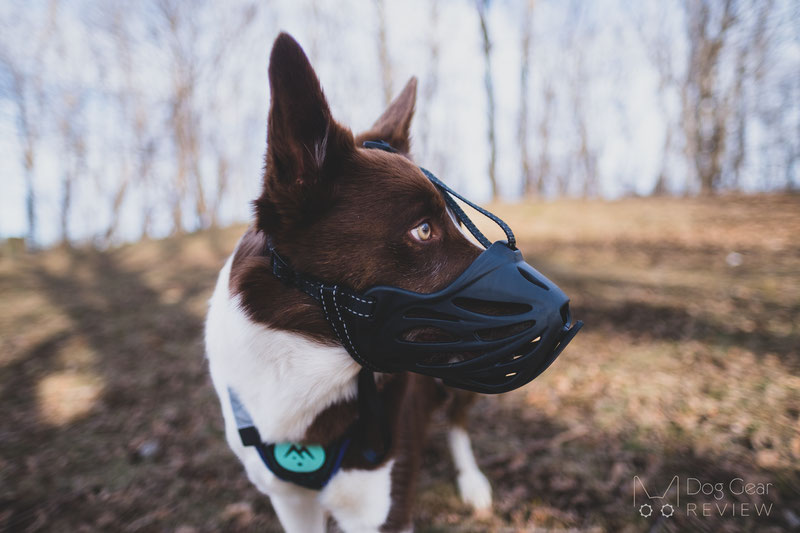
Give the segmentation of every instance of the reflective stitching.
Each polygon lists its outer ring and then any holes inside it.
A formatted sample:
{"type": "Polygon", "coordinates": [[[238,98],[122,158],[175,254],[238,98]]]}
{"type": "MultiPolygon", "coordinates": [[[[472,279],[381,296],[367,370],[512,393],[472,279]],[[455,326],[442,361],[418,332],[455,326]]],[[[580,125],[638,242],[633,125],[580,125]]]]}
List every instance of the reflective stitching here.
{"type": "MultiPolygon", "coordinates": [[[[317,286],[314,285],[309,282],[303,282],[303,286],[299,286],[298,288],[310,296],[318,300],[322,303],[325,313],[326,319],[329,319],[324,300],[323,292],[325,288],[324,283],[317,286]],[[316,289],[317,294],[313,293],[311,289],[316,289]]],[[[369,318],[373,315],[370,313],[363,313],[352,308],[346,305],[341,305],[344,309],[354,315],[364,318],[369,318]]],[[[357,300],[366,304],[373,304],[368,300],[362,299],[350,294],[345,293],[345,295],[357,300]]],[[[338,286],[336,286],[336,290],[338,290],[338,286]]],[[[337,311],[339,306],[337,303],[337,311]]]]}
{"type": "Polygon", "coordinates": [[[353,314],[364,318],[368,318],[372,315],[361,313],[359,312],[346,306],[347,305],[342,305],[343,308],[353,314]]]}
{"type": "Polygon", "coordinates": [[[334,307],[336,310],[340,321],[344,329],[345,335],[352,351],[351,353],[356,360],[363,366],[372,369],[373,367],[372,365],[367,363],[358,353],[350,337],[349,332],[347,328],[346,323],[343,319],[338,305],[336,301],[336,295],[338,287],[337,285],[334,285],[332,295],[334,307]]]}
{"type": "Polygon", "coordinates": [[[346,293],[346,296],[366,304],[371,304],[372,302],[366,299],[361,298],[351,293],[346,293]]]}
{"type": "Polygon", "coordinates": [[[320,286],[319,291],[320,300],[322,304],[324,313],[326,319],[332,327],[336,336],[340,343],[342,343],[342,340],[339,334],[338,329],[334,323],[330,319],[327,309],[324,296],[323,291],[324,286],[320,286]]]}
{"type": "MultiPolygon", "coordinates": [[[[323,291],[326,287],[324,283],[316,282],[305,278],[304,276],[296,274],[276,251],[270,245],[269,249],[272,255],[272,273],[280,280],[299,289],[310,296],[321,301],[323,300],[323,291]]],[[[373,300],[361,297],[348,291],[343,293],[353,301],[368,305],[374,304],[373,300]]],[[[370,317],[372,313],[362,313],[352,308],[345,305],[345,309],[355,315],[366,318],[370,317]]]]}
{"type": "Polygon", "coordinates": [[[344,329],[345,335],[352,350],[356,355],[360,359],[361,359],[351,340],[345,321],[343,319],[340,311],[336,301],[336,297],[338,286],[334,284],[333,291],[333,303],[340,321],[342,324],[344,329]]]}
{"type": "MultiPolygon", "coordinates": [[[[333,286],[333,303],[338,315],[339,320],[344,327],[344,330],[351,349],[348,351],[358,363],[367,368],[374,368],[370,364],[365,361],[358,353],[353,344],[346,326],[336,303],[336,296],[337,286],[333,286]]],[[[339,342],[344,346],[344,343],[339,332],[339,328],[337,326],[330,318],[324,296],[324,286],[319,286],[319,294],[325,316],[326,319],[331,326],[339,342]]]]}

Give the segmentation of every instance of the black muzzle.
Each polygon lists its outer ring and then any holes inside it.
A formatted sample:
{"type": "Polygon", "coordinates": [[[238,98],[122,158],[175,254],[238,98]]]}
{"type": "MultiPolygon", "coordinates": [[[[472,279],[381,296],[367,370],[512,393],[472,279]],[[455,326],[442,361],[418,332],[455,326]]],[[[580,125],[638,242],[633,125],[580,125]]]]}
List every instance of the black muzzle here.
{"type": "MultiPolygon", "coordinates": [[[[338,339],[356,361],[368,370],[382,372],[410,371],[440,378],[448,385],[482,393],[502,393],[521,387],[540,375],[558,356],[582,326],[582,322],[572,323],[568,297],[553,283],[524,261],[509,227],[499,218],[460,196],[425,169],[420,169],[441,192],[449,208],[486,249],[467,269],[445,288],[435,293],[424,294],[389,286],[377,286],[360,293],[339,285],[326,283],[296,271],[271,248],[273,273],[284,282],[301,289],[319,302],[338,339]],[[475,226],[451,196],[455,196],[499,224],[509,239],[491,243],[475,226]]],[[[366,142],[365,147],[394,151],[382,142],[366,142]]]]}

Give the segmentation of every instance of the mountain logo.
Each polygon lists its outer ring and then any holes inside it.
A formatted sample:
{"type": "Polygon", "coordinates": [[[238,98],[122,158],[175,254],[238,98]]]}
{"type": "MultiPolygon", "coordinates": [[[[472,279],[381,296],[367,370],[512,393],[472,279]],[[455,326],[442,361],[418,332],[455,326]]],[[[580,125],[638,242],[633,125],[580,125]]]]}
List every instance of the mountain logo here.
{"type": "Polygon", "coordinates": [[[276,444],[274,448],[274,457],[276,462],[283,468],[289,471],[299,473],[307,473],[319,470],[325,463],[326,454],[324,448],[318,445],[306,445],[288,442],[284,443],[276,444]]]}

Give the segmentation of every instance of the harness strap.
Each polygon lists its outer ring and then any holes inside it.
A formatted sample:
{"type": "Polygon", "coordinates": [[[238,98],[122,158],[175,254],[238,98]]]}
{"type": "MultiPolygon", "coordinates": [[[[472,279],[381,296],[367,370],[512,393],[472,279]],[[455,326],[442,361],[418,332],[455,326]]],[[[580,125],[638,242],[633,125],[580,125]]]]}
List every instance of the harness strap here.
{"type": "Polygon", "coordinates": [[[391,449],[391,431],[385,416],[383,404],[376,387],[373,372],[363,367],[358,376],[358,402],[359,416],[356,422],[338,439],[327,446],[309,445],[288,442],[284,443],[264,443],[249,413],[234,390],[228,386],[228,393],[238,432],[243,445],[255,448],[266,467],[278,478],[314,490],[321,490],[339,470],[345,456],[353,441],[360,443],[362,456],[369,465],[379,465],[391,449]],[[373,447],[370,431],[378,427],[380,443],[373,447]]]}
{"type": "Polygon", "coordinates": [[[238,431],[243,445],[255,448],[266,467],[278,478],[313,490],[321,490],[339,470],[345,455],[351,443],[350,430],[334,442],[324,447],[317,445],[305,445],[297,443],[264,443],[250,416],[235,391],[229,387],[228,392],[238,431]]]}

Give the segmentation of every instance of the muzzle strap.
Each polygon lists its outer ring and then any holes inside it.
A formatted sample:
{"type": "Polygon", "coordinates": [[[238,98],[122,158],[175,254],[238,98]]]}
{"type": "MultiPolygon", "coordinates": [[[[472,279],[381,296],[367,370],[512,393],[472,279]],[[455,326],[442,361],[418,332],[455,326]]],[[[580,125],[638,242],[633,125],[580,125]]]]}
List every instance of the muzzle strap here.
{"type": "Polygon", "coordinates": [[[315,299],[318,303],[323,304],[323,294],[335,295],[336,309],[341,310],[362,318],[369,318],[373,315],[375,303],[373,299],[364,297],[345,287],[326,284],[310,276],[298,272],[285,260],[279,255],[270,242],[268,242],[268,248],[271,255],[271,263],[273,275],[285,284],[299,289],[315,299]]]}
{"type": "MultiPolygon", "coordinates": [[[[508,247],[513,250],[517,250],[515,237],[509,226],[501,219],[492,213],[470,201],[449,187],[424,167],[419,167],[422,172],[437,188],[441,192],[446,204],[458,219],[485,248],[489,247],[492,243],[477,227],[453,198],[454,196],[496,223],[504,232],[507,238],[508,247]]],[[[377,141],[364,141],[363,146],[369,149],[377,149],[393,153],[399,153],[399,151],[383,140],[377,141]]]]}
{"type": "Polygon", "coordinates": [[[341,302],[342,294],[342,289],[337,285],[330,286],[320,283],[319,288],[318,301],[321,303],[325,317],[332,328],[339,341],[352,357],[363,367],[371,371],[379,371],[379,369],[359,354],[347,325],[347,319],[343,314],[343,309],[348,310],[341,302]]]}
{"type": "Polygon", "coordinates": [[[419,167],[423,173],[442,193],[447,205],[470,232],[485,248],[488,248],[492,243],[475,225],[452,197],[454,196],[499,225],[506,235],[508,244],[511,249],[516,249],[516,243],[514,234],[508,225],[500,218],[470,201],[446,185],[429,171],[423,167],[419,167]]]}
{"type": "Polygon", "coordinates": [[[297,271],[277,253],[268,237],[267,245],[271,258],[272,274],[283,283],[288,286],[297,288],[313,298],[321,305],[326,319],[341,344],[353,358],[357,362],[363,367],[371,371],[383,371],[360,354],[353,339],[351,330],[348,324],[355,317],[368,319],[374,316],[375,299],[365,297],[348,288],[333,284],[327,284],[315,278],[297,271]]]}

